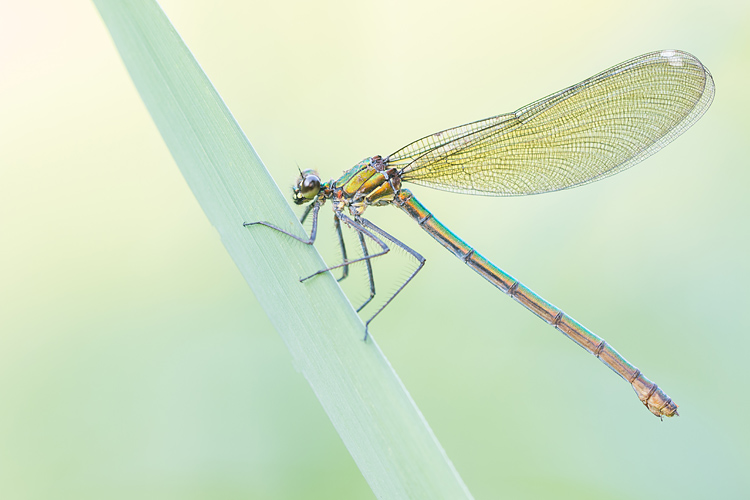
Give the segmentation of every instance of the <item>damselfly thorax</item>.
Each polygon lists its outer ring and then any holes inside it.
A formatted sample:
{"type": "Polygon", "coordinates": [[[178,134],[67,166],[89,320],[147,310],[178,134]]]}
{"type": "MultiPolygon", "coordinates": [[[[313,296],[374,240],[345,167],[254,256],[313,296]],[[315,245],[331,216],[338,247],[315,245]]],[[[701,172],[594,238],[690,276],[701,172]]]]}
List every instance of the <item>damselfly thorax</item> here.
{"type": "Polygon", "coordinates": [[[347,210],[352,217],[360,217],[368,206],[383,206],[392,203],[401,188],[401,181],[398,169],[389,167],[380,155],[365,159],[347,172],[339,179],[330,183],[331,190],[322,185],[321,196],[332,199],[334,211],[339,212],[347,210]]]}

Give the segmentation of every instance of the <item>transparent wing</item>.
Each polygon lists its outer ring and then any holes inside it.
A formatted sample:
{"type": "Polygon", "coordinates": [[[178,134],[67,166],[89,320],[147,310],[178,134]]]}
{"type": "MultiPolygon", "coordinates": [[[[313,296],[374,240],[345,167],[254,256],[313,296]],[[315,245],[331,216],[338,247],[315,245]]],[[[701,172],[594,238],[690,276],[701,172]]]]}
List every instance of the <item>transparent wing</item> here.
{"type": "Polygon", "coordinates": [[[389,156],[388,164],[402,169],[402,180],[449,191],[494,196],[524,195],[565,189],[597,180],[619,172],[650,156],[680,135],[705,113],[712,101],[715,90],[712,75],[692,54],[674,50],[664,50],[643,55],[615,66],[584,81],[553,94],[508,114],[500,115],[433,134],[412,143],[389,156]]]}

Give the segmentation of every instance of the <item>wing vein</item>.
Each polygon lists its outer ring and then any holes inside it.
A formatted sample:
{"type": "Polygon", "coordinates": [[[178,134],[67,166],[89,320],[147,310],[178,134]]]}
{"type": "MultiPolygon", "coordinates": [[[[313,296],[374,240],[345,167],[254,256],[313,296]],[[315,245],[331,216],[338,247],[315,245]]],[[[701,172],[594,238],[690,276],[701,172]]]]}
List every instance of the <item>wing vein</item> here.
{"type": "Polygon", "coordinates": [[[684,52],[671,50],[652,52],[622,63],[583,81],[509,113],[496,116],[439,132],[413,142],[386,158],[389,164],[400,168],[403,180],[449,191],[494,196],[508,196],[540,193],[565,189],[595,181],[622,171],[656,152],[681,134],[703,115],[711,103],[715,92],[712,76],[696,57],[684,52]]]}

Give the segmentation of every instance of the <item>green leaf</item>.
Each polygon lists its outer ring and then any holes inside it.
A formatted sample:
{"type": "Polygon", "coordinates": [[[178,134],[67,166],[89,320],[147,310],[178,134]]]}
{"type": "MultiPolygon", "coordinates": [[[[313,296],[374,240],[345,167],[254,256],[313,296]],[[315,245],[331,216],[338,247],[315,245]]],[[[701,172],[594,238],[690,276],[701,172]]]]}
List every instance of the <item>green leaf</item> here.
{"type": "Polygon", "coordinates": [[[97,7],[142,98],[176,162],[205,213],[218,232],[226,248],[289,349],[295,366],[306,378],[343,441],[377,497],[392,499],[472,498],[405,388],[374,341],[363,342],[364,326],[329,272],[302,284],[299,277],[326,266],[314,248],[262,227],[244,228],[243,221],[270,220],[296,234],[304,234],[291,209],[218,94],[157,3],[151,0],[94,0],[97,7]]]}

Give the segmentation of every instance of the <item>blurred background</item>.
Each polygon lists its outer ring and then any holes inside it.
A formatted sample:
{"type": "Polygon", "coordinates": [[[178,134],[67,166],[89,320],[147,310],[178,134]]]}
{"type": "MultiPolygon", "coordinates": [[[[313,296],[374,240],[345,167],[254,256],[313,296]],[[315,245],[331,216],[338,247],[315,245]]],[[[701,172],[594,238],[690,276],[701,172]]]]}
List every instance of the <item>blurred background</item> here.
{"type": "MultiPolygon", "coordinates": [[[[628,385],[596,360],[474,274],[395,209],[369,210],[371,219],[425,255],[428,266],[372,326],[373,333],[476,499],[625,499],[667,495],[686,499],[746,498],[749,490],[750,432],[747,425],[750,339],[745,315],[750,305],[748,159],[750,52],[750,3],[735,1],[552,2],[293,2],[162,0],[162,6],[238,120],[279,185],[286,191],[298,168],[317,168],[327,180],[369,155],[385,155],[431,132],[512,110],[637,55],[657,49],[678,48],[696,54],[713,73],[718,93],[706,116],[668,148],[622,174],[582,188],[527,198],[473,198],[414,187],[415,193],[443,222],[495,263],[602,336],[679,403],[681,417],[661,422],[643,408],[628,385]]],[[[92,3],[4,2],[0,9],[0,492],[2,499],[240,499],[368,499],[374,497],[342,443],[188,189],[144,107],[92,3]]],[[[398,255],[377,274],[379,290],[393,289],[408,270],[407,258],[398,255]]],[[[337,259],[326,206],[320,248],[330,263],[337,259]]],[[[365,296],[360,269],[346,287],[355,303],[365,296]]]]}

